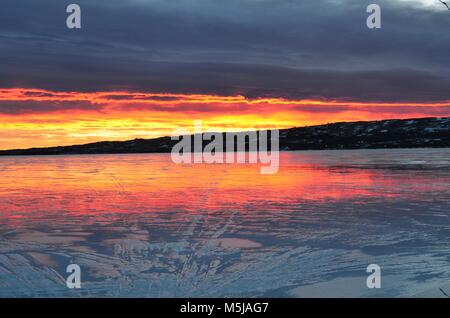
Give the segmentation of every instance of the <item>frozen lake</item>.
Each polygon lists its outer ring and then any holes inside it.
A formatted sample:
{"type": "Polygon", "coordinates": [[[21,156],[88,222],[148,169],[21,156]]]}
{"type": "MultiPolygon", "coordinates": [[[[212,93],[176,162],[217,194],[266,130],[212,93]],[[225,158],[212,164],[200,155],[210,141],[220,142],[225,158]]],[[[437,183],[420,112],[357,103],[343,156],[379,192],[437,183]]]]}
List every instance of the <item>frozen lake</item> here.
{"type": "Polygon", "coordinates": [[[172,163],[169,154],[0,157],[0,297],[117,297],[336,297],[403,297],[440,294],[439,287],[450,284],[450,149],[411,149],[281,152],[279,173],[272,175],[260,175],[260,165],[209,164],[179,165],[172,163]],[[82,271],[82,289],[66,288],[66,267],[72,263],[79,264],[82,271]],[[366,267],[374,262],[382,269],[382,289],[368,289],[366,267]]]}

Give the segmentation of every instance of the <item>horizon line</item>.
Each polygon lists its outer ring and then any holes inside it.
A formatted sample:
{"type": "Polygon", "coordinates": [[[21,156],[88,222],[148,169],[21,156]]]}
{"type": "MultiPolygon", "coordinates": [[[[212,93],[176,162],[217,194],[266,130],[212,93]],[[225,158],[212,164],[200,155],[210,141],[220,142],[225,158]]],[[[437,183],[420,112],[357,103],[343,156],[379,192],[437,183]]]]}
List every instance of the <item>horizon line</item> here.
{"type": "MultiPolygon", "coordinates": [[[[258,129],[225,131],[204,131],[196,133],[186,134],[178,134],[172,136],[192,136],[199,134],[214,133],[224,134],[227,133],[242,133],[252,131],[252,132],[269,131],[277,130],[282,131],[296,129],[308,128],[324,126],[344,124],[371,123],[383,122],[392,121],[408,121],[415,120],[438,119],[449,119],[450,116],[428,116],[430,117],[411,118],[399,119],[399,118],[372,120],[343,121],[331,122],[324,124],[313,125],[297,126],[286,128],[279,129],[275,128],[269,129],[258,129]]],[[[78,144],[73,144],[44,147],[18,148],[0,149],[0,153],[2,152],[19,151],[40,150],[56,148],[73,147],[84,146],[105,143],[120,143],[132,141],[137,140],[147,140],[147,141],[169,138],[173,137],[165,135],[166,136],[162,136],[151,138],[137,138],[121,140],[104,140],[78,144]]]]}

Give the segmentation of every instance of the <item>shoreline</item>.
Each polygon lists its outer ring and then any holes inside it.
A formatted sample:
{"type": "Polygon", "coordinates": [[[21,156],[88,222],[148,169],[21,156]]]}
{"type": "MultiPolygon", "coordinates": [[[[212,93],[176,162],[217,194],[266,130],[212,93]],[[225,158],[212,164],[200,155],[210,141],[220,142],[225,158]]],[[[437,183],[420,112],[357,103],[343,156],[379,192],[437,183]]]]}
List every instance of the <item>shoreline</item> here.
{"type": "Polygon", "coordinates": [[[256,150],[265,151],[272,149],[272,143],[275,150],[286,151],[380,149],[450,148],[450,117],[442,118],[434,117],[432,118],[408,119],[397,119],[377,121],[357,122],[343,122],[323,125],[277,130],[263,130],[232,132],[204,132],[182,135],[161,137],[150,139],[136,139],[124,141],[103,141],[77,145],[48,147],[37,147],[25,149],[18,149],[0,150],[0,156],[24,155],[28,156],[41,155],[96,154],[164,153],[170,153],[179,144],[184,146],[184,142],[195,147],[181,148],[181,152],[192,153],[191,149],[205,151],[206,147],[214,144],[214,151],[221,152],[225,149],[229,152],[235,152],[239,149],[248,152],[256,150]],[[213,139],[205,137],[207,135],[213,135],[213,139]],[[230,136],[231,144],[227,143],[230,136]]]}
{"type": "MultiPolygon", "coordinates": [[[[113,155],[130,155],[171,154],[171,151],[161,152],[116,152],[94,153],[66,153],[44,154],[2,154],[1,151],[4,151],[0,149],[0,157],[37,157],[70,156],[90,156],[113,155]]],[[[334,148],[326,149],[280,149],[279,152],[285,152],[289,153],[300,152],[310,152],[343,151],[361,151],[368,150],[366,151],[383,150],[408,150],[435,149],[449,149],[450,151],[450,146],[444,147],[431,147],[408,147],[386,148],[355,148],[333,149],[334,148]]],[[[197,152],[190,152],[187,154],[194,154],[197,152]]],[[[240,152],[234,151],[235,154],[240,152]]],[[[245,151],[245,153],[249,153],[249,151],[245,151]]],[[[10,150],[4,150],[6,151],[10,151],[10,150]]]]}

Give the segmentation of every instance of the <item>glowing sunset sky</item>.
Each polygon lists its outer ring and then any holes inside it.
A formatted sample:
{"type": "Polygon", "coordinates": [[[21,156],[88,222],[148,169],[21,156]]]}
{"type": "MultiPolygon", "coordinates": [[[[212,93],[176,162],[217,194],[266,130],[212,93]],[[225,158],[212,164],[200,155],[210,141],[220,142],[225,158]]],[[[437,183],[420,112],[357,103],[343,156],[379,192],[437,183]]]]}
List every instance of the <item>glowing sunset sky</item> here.
{"type": "Polygon", "coordinates": [[[145,138],[168,135],[179,127],[190,128],[194,119],[202,119],[204,130],[215,131],[267,128],[284,128],[341,121],[369,120],[391,118],[423,117],[432,115],[441,116],[450,114],[450,102],[417,103],[367,102],[348,102],[325,100],[289,100],[278,98],[262,98],[248,99],[242,96],[216,96],[212,95],[160,94],[120,92],[100,92],[90,93],[68,92],[56,92],[34,89],[0,89],[0,102],[3,106],[0,115],[0,121],[3,133],[0,139],[0,148],[4,149],[11,148],[11,144],[18,148],[42,145],[64,145],[102,140],[121,140],[133,138],[145,138]]]}
{"type": "Polygon", "coordinates": [[[291,1],[287,0],[176,0],[172,1],[148,0],[77,1],[82,9],[82,30],[70,30],[65,27],[65,3],[48,0],[37,1],[19,0],[4,5],[0,13],[0,114],[0,149],[22,148],[77,144],[105,140],[122,140],[170,135],[177,128],[191,128],[194,120],[203,120],[204,130],[279,128],[348,121],[439,116],[450,116],[450,36],[447,31],[450,25],[450,14],[430,1],[379,1],[383,11],[383,29],[370,31],[365,25],[366,4],[358,0],[291,1]]]}

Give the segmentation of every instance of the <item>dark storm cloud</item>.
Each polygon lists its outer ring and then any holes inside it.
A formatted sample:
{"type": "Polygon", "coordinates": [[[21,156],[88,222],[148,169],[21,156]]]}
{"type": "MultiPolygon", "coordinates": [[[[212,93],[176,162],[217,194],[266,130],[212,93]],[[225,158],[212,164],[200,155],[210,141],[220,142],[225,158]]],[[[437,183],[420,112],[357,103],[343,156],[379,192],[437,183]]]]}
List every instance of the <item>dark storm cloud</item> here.
{"type": "Polygon", "coordinates": [[[65,111],[72,110],[92,110],[101,111],[104,105],[95,105],[85,101],[69,102],[64,101],[64,102],[59,101],[56,103],[47,102],[29,101],[24,102],[22,101],[0,101],[0,114],[16,115],[38,113],[45,113],[65,111]]]}
{"type": "Polygon", "coordinates": [[[383,9],[383,29],[370,31],[365,25],[367,2],[358,0],[316,0],[312,1],[290,0],[142,0],[76,1],[82,7],[82,30],[68,30],[65,26],[65,1],[47,0],[34,1],[16,0],[3,3],[0,13],[0,87],[31,87],[55,90],[89,91],[122,89],[140,91],[185,93],[242,94],[249,97],[272,96],[291,98],[339,98],[353,100],[435,100],[450,99],[450,37],[449,33],[450,17],[447,12],[434,11],[422,8],[413,1],[409,4],[397,0],[379,1],[383,9]]]}

